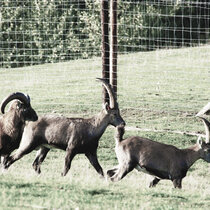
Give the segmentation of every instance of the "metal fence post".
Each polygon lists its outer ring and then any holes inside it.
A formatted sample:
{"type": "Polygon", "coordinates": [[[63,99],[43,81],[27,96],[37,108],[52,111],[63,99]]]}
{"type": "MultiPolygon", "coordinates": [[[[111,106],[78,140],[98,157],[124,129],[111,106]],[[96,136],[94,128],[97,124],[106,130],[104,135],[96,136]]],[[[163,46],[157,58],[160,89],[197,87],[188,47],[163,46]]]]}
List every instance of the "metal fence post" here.
{"type": "Polygon", "coordinates": [[[110,69],[111,73],[110,78],[110,82],[116,94],[116,98],[117,96],[117,52],[118,48],[117,43],[117,0],[111,0],[111,21],[110,19],[111,25],[111,56],[110,69]]]}

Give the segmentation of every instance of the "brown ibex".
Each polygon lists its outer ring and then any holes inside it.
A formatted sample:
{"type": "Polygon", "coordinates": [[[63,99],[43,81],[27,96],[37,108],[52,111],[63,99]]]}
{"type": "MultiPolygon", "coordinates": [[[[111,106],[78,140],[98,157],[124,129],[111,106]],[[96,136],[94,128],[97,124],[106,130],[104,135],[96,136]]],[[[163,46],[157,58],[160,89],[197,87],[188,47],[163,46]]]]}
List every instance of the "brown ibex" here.
{"type": "Polygon", "coordinates": [[[20,143],[24,127],[26,123],[26,121],[36,121],[38,118],[36,113],[32,107],[31,106],[30,102],[30,98],[29,96],[19,92],[16,92],[11,94],[4,99],[3,100],[0,106],[1,107],[1,111],[3,115],[0,118],[0,156],[4,157],[9,156],[11,152],[18,148],[20,143]],[[5,108],[8,103],[13,100],[14,100],[10,106],[8,111],[5,114],[5,108]]]}
{"type": "Polygon", "coordinates": [[[175,188],[182,188],[182,180],[186,175],[188,170],[193,164],[193,163],[199,159],[202,159],[209,163],[210,163],[210,148],[209,137],[210,123],[204,118],[200,118],[203,120],[206,130],[206,142],[203,142],[199,136],[196,144],[186,149],[179,149],[174,146],[161,143],[144,138],[136,136],[123,139],[122,137],[124,133],[124,126],[117,126],[116,145],[115,149],[119,164],[118,166],[112,169],[107,171],[108,178],[109,176],[112,181],[118,181],[124,177],[128,173],[134,169],[147,173],[155,177],[153,181],[150,183],[150,187],[154,187],[161,179],[168,179],[172,181],[175,188]]]}
{"type": "Polygon", "coordinates": [[[111,86],[103,79],[99,79],[102,83],[108,92],[110,99],[110,104],[106,103],[105,102],[104,107],[101,112],[97,115],[89,119],[77,118],[68,118],[63,116],[47,115],[41,117],[35,122],[31,122],[25,127],[23,135],[20,146],[16,152],[11,156],[7,159],[6,167],[8,167],[17,160],[26,154],[29,153],[36,148],[41,147],[33,164],[34,169],[39,173],[41,172],[40,169],[41,164],[45,158],[49,150],[50,149],[46,147],[55,147],[66,151],[65,162],[64,169],[62,175],[65,176],[70,168],[72,159],[78,154],[81,153],[85,154],[88,159],[98,173],[102,176],[104,176],[103,171],[98,161],[97,154],[98,143],[100,138],[103,134],[108,126],[109,125],[117,126],[126,124],[120,115],[120,113],[116,99],[115,94],[111,86]]]}

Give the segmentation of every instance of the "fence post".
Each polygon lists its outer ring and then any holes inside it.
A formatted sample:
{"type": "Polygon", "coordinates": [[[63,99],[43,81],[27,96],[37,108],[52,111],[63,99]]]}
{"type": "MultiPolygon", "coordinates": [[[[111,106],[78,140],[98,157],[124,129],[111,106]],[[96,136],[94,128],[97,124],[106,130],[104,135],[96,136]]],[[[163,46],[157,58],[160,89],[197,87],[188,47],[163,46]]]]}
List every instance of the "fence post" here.
{"type": "MultiPolygon", "coordinates": [[[[110,82],[109,77],[110,79],[109,66],[110,62],[109,61],[110,54],[109,39],[109,1],[107,0],[102,0],[101,18],[102,30],[102,78],[108,79],[106,80],[109,82],[110,82]]],[[[103,88],[103,99],[104,103],[109,102],[109,96],[105,88],[103,88]]]]}
{"type": "Polygon", "coordinates": [[[111,73],[110,82],[116,94],[116,98],[117,96],[117,52],[118,48],[117,43],[117,0],[111,0],[111,21],[110,19],[111,25],[111,56],[110,69],[111,73]]]}

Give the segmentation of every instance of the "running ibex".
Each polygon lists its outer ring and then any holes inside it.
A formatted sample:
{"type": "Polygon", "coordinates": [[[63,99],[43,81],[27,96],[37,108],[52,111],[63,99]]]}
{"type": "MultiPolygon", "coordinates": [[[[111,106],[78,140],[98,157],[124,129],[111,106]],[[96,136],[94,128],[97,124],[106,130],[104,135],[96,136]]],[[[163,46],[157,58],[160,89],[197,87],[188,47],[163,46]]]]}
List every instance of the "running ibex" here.
{"type": "Polygon", "coordinates": [[[37,115],[33,108],[31,106],[30,102],[30,98],[29,96],[19,92],[16,92],[11,94],[4,99],[3,100],[0,106],[1,107],[1,111],[3,115],[0,118],[0,156],[4,157],[9,156],[11,152],[18,148],[20,143],[24,127],[26,123],[26,121],[34,121],[38,119],[37,115]],[[11,101],[14,100],[10,106],[8,111],[5,114],[5,108],[10,101],[11,101]]]}
{"type": "Polygon", "coordinates": [[[47,154],[50,149],[49,147],[55,147],[66,151],[65,162],[64,169],[62,175],[65,176],[70,168],[72,159],[78,154],[81,153],[85,154],[88,159],[98,173],[102,176],[104,176],[103,171],[98,161],[97,154],[98,143],[100,138],[103,134],[108,126],[109,125],[117,126],[126,124],[120,115],[120,113],[116,99],[115,94],[111,86],[103,79],[99,79],[102,83],[108,92],[110,99],[110,104],[106,103],[105,102],[104,107],[101,112],[97,115],[89,119],[77,118],[70,118],[59,116],[52,115],[48,115],[41,117],[35,122],[31,122],[25,127],[23,135],[20,146],[16,152],[11,156],[7,159],[6,167],[8,167],[17,160],[26,154],[29,153],[36,148],[41,147],[33,164],[34,169],[40,174],[40,167],[47,154]]]}
{"type": "Polygon", "coordinates": [[[199,137],[196,144],[186,149],[179,149],[174,146],[161,143],[144,138],[136,136],[123,139],[122,137],[124,133],[124,126],[118,126],[117,129],[116,141],[116,145],[115,149],[119,164],[118,166],[112,169],[107,171],[108,178],[109,176],[112,181],[118,181],[124,177],[131,171],[135,168],[140,171],[147,173],[155,177],[153,181],[150,183],[150,187],[154,187],[161,179],[168,179],[172,181],[175,188],[182,188],[182,180],[186,175],[188,170],[193,164],[193,163],[199,159],[202,159],[209,163],[210,163],[210,146],[209,139],[210,127],[210,123],[204,118],[200,118],[203,120],[206,130],[206,142],[202,142],[201,137],[199,137]]]}

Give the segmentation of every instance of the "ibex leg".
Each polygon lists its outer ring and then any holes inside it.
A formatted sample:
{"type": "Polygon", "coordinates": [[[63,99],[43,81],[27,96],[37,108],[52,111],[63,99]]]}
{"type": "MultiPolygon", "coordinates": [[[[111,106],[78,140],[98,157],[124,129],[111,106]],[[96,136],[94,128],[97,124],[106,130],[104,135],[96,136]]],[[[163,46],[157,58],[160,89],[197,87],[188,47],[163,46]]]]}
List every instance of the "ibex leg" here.
{"type": "Polygon", "coordinates": [[[38,145],[32,144],[21,144],[19,148],[18,148],[14,154],[8,157],[5,164],[5,168],[9,168],[13,163],[21,158],[25,155],[33,151],[38,145]]]}
{"type": "Polygon", "coordinates": [[[114,181],[118,181],[120,180],[128,174],[126,173],[128,173],[133,170],[135,166],[132,164],[122,164],[124,165],[120,165],[120,166],[116,173],[111,177],[111,181],[116,182],[114,181]]]}
{"type": "Polygon", "coordinates": [[[50,150],[51,149],[49,149],[45,147],[41,147],[38,151],[36,155],[36,157],[32,165],[35,171],[39,174],[41,173],[41,164],[44,160],[46,157],[46,156],[50,150]]]}
{"type": "Polygon", "coordinates": [[[174,179],[173,182],[174,187],[177,188],[181,189],[182,187],[182,179],[174,179]]]}
{"type": "Polygon", "coordinates": [[[85,154],[86,156],[89,160],[92,165],[99,174],[104,177],[104,175],[103,170],[98,161],[97,155],[95,150],[94,152],[90,153],[87,153],[85,154]]]}
{"type": "Polygon", "coordinates": [[[64,169],[61,175],[64,176],[66,175],[69,170],[71,166],[71,162],[77,153],[75,152],[73,148],[69,147],[68,147],[66,151],[65,163],[64,168],[64,169]]]}

